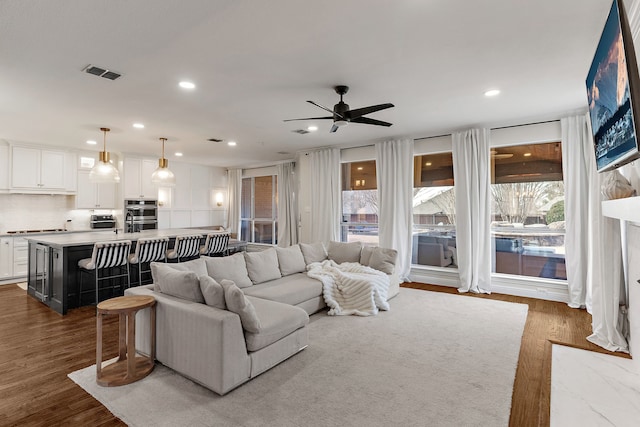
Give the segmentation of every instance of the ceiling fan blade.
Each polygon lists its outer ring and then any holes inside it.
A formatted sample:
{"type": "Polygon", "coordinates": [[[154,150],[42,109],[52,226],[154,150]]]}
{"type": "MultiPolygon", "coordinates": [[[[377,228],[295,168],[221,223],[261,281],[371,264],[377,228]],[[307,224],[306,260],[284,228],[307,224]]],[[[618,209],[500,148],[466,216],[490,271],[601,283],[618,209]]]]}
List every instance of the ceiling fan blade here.
{"type": "Polygon", "coordinates": [[[351,120],[352,123],[356,123],[374,125],[384,126],[388,127],[392,126],[392,123],[390,123],[382,121],[364,117],[359,117],[351,120]]]}
{"type": "Polygon", "coordinates": [[[330,116],[326,117],[316,117],[306,118],[292,119],[288,119],[282,121],[284,122],[295,121],[314,120],[329,119],[333,119],[333,116],[330,116]]]}
{"type": "Polygon", "coordinates": [[[334,123],[331,129],[330,128],[330,133],[334,133],[338,130],[339,126],[338,126],[335,124],[334,123]]]}
{"type": "Polygon", "coordinates": [[[343,116],[333,111],[333,110],[323,106],[313,101],[309,100],[307,100],[307,102],[318,107],[327,111],[331,113],[340,118],[344,118],[343,116]]]}
{"type": "Polygon", "coordinates": [[[384,103],[386,104],[381,104],[351,110],[347,113],[353,122],[353,119],[358,118],[364,115],[372,113],[378,111],[394,107],[394,105],[390,103],[384,103]]]}

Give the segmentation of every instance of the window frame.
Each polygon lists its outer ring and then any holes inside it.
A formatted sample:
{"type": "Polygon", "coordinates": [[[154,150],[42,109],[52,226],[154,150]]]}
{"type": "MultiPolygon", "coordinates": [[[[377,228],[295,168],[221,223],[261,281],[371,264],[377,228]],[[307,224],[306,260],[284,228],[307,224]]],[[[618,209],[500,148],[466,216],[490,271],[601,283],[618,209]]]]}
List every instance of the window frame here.
{"type": "MultiPolygon", "coordinates": [[[[249,176],[241,178],[244,180],[250,180],[251,185],[250,188],[250,217],[243,217],[242,214],[244,211],[241,204],[240,233],[240,239],[251,243],[277,245],[277,228],[278,216],[277,201],[278,197],[277,182],[277,174],[271,174],[267,175],[249,176]],[[256,197],[255,188],[255,182],[256,178],[261,178],[271,176],[272,182],[271,208],[272,218],[255,217],[255,201],[256,197]],[[271,222],[271,231],[272,239],[271,243],[255,242],[255,227],[256,223],[268,223],[271,222]],[[250,236],[245,236],[243,232],[244,227],[243,226],[244,223],[249,223],[250,236]]],[[[240,201],[243,201],[242,196],[240,201]]]]}

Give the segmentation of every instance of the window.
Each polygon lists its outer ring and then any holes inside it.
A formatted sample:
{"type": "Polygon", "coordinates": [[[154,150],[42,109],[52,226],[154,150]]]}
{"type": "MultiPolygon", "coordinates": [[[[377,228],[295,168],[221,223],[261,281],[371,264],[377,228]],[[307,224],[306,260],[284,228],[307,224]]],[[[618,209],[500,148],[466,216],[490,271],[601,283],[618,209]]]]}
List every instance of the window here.
{"type": "Polygon", "coordinates": [[[379,241],[378,234],[378,197],[376,177],[376,164],[373,160],[342,164],[342,210],[341,241],[346,242],[353,242],[358,241],[368,245],[377,245],[379,241]]]}
{"type": "Polygon", "coordinates": [[[241,201],[241,239],[245,241],[257,243],[273,244],[277,243],[277,175],[242,178],[241,201]]]}
{"type": "Polygon", "coordinates": [[[457,268],[457,251],[455,221],[455,198],[452,153],[446,153],[414,156],[413,238],[412,264],[431,266],[457,268]]]}
{"type": "Polygon", "coordinates": [[[562,155],[560,142],[523,145],[495,148],[491,152],[492,174],[491,180],[492,206],[492,222],[491,227],[493,250],[493,272],[500,273],[566,280],[564,235],[565,237],[564,212],[564,191],[562,171],[562,155]]]}

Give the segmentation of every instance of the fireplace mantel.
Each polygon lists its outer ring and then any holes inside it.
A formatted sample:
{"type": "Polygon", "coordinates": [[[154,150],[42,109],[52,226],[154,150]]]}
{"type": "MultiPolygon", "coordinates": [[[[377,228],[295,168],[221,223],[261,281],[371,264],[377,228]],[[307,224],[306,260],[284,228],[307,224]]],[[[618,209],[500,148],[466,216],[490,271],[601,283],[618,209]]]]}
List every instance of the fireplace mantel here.
{"type": "Polygon", "coordinates": [[[603,216],[620,219],[620,220],[631,221],[640,223],[640,196],[638,197],[631,197],[627,198],[603,201],[602,204],[602,212],[603,216]]]}

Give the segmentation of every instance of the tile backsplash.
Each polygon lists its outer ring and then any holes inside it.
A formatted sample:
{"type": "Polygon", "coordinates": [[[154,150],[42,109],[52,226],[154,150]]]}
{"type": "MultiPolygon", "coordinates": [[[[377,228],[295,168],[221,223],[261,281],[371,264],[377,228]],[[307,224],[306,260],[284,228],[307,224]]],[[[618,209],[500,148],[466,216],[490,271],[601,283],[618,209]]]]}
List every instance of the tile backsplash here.
{"type": "MultiPolygon", "coordinates": [[[[67,220],[72,220],[68,228],[74,230],[88,230],[90,215],[95,212],[88,210],[75,210],[75,196],[67,195],[41,195],[19,194],[0,194],[0,234],[15,230],[52,229],[64,228],[67,220]]],[[[114,213],[110,210],[103,211],[96,210],[95,213],[114,213]]]]}

